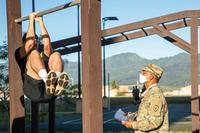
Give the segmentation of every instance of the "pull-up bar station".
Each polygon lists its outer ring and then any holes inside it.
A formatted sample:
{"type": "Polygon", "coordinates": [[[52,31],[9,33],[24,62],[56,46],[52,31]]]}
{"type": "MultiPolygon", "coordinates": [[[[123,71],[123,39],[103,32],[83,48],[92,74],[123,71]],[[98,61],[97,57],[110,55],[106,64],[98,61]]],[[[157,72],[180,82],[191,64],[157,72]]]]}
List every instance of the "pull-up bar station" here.
{"type": "MultiPolygon", "coordinates": [[[[82,62],[83,96],[82,103],[83,133],[102,133],[103,131],[102,97],[102,93],[101,46],[104,45],[108,45],[133,39],[140,38],[156,34],[161,37],[189,53],[191,56],[191,86],[192,90],[191,101],[192,129],[193,133],[199,133],[199,107],[198,84],[198,27],[200,24],[200,10],[194,10],[184,11],[137,22],[115,27],[114,28],[106,29],[101,31],[101,0],[83,0],[81,1],[74,1],[59,7],[53,8],[39,13],[41,16],[66,8],[73,6],[80,3],[81,5],[81,36],[77,36],[52,42],[52,47],[63,55],[80,51],[82,51],[82,62]],[[188,42],[169,31],[186,27],[191,27],[191,43],[188,42]],[[71,45],[82,42],[80,46],[73,46],[71,45]],[[61,47],[64,49],[57,49],[61,47]],[[113,37],[112,35],[118,35],[113,37]]],[[[7,0],[7,12],[8,32],[9,66],[9,76],[10,98],[10,133],[24,133],[25,125],[24,119],[25,115],[23,100],[22,82],[19,68],[14,57],[16,49],[22,45],[21,37],[22,38],[21,22],[27,20],[27,17],[21,17],[20,0],[7,0]],[[15,79],[19,79],[17,83],[15,79]]],[[[52,133],[56,131],[48,131],[52,133]]]]}
{"type": "MultiPolygon", "coordinates": [[[[21,117],[16,119],[12,118],[15,114],[16,107],[11,106],[11,111],[10,109],[11,114],[10,121],[12,123],[12,127],[10,127],[10,132],[18,132],[23,133],[25,128],[24,117],[21,117]]],[[[31,132],[33,133],[37,133],[39,132],[38,115],[38,107],[39,103],[33,102],[31,102],[31,132]]],[[[48,103],[49,105],[49,133],[55,133],[55,99],[53,98],[44,103],[48,103]]],[[[71,2],[46,10],[38,12],[38,16],[43,16],[60,10],[64,9],[80,4],[80,0],[76,0],[72,2],[71,2]]],[[[20,23],[29,19],[29,16],[25,16],[17,19],[15,19],[15,23],[21,24],[20,23]]],[[[19,96],[20,95],[16,93],[21,93],[19,89],[18,88],[19,92],[17,92],[12,89],[11,90],[11,102],[10,102],[12,105],[12,97],[16,97],[17,98],[16,94],[17,95],[19,96]]],[[[24,115],[24,109],[20,109],[22,108],[20,106],[19,113],[19,114],[24,115]]],[[[22,106],[24,105],[23,100],[23,96],[20,96],[21,101],[22,106]]],[[[18,30],[18,33],[20,34],[21,30],[18,30]]],[[[9,13],[8,9],[9,6],[7,6],[8,12],[6,13],[9,13]]],[[[8,14],[8,21],[10,19],[8,14]]],[[[14,98],[13,103],[16,102],[14,98]]],[[[7,5],[9,5],[9,2],[7,2],[7,5]]],[[[11,84],[12,86],[12,82],[11,80],[11,84]]],[[[22,44],[21,41],[20,43],[22,44]]],[[[18,105],[13,105],[16,106],[18,105]]],[[[13,19],[12,17],[11,19],[13,19]]],[[[9,51],[11,51],[10,49],[9,51]]],[[[12,71],[11,69],[10,71],[12,71]]]]}
{"type": "MultiPolygon", "coordinates": [[[[61,5],[53,8],[51,8],[47,10],[41,11],[36,14],[39,16],[43,16],[57,11],[65,9],[70,7],[75,6],[79,4],[80,4],[80,0],[77,0],[70,2],[66,4],[61,5]]],[[[26,17],[23,17],[16,19],[15,20],[16,23],[21,23],[19,22],[25,21],[29,19],[29,16],[24,16],[26,17]]]]}

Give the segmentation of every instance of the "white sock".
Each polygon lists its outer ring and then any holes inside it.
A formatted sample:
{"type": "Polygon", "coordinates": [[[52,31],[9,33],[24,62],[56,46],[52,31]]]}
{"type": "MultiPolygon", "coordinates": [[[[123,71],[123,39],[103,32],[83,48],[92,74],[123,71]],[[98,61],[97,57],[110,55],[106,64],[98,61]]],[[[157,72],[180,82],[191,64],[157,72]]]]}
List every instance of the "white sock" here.
{"type": "Polygon", "coordinates": [[[57,77],[60,77],[58,76],[62,73],[57,71],[55,72],[57,77]]]}
{"type": "Polygon", "coordinates": [[[46,81],[47,73],[46,69],[40,69],[38,73],[38,74],[42,79],[45,83],[46,81]]]}

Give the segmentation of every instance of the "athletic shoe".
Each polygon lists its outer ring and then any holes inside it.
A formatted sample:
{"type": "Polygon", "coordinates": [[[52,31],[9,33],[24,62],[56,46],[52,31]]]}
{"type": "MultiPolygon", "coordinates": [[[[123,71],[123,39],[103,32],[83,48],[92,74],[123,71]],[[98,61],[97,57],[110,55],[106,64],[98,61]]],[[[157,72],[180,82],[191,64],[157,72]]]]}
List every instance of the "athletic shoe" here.
{"type": "Polygon", "coordinates": [[[57,77],[55,72],[51,71],[50,71],[47,76],[45,84],[46,89],[46,93],[49,94],[54,94],[55,90],[56,83],[57,81],[57,77]]]}
{"type": "Polygon", "coordinates": [[[61,95],[66,87],[68,86],[69,82],[69,77],[67,73],[66,72],[62,72],[58,78],[57,83],[56,89],[54,95],[56,96],[61,95]]]}

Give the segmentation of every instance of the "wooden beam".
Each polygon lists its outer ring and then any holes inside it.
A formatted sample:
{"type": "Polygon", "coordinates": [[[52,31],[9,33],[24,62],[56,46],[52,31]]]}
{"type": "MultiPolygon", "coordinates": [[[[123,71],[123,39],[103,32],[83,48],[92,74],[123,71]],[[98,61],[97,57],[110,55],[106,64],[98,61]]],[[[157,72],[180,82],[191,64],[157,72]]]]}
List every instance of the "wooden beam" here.
{"type": "Polygon", "coordinates": [[[168,41],[174,44],[180,48],[188,52],[189,53],[191,52],[191,48],[190,44],[176,35],[170,32],[166,29],[158,25],[153,25],[153,27],[159,31],[161,32],[157,34],[161,37],[162,37],[168,41]]]}
{"type": "MultiPolygon", "coordinates": [[[[126,32],[133,30],[139,29],[151,26],[153,25],[165,23],[173,21],[180,20],[185,18],[189,18],[193,12],[194,11],[184,11],[180,12],[171,14],[158,17],[150,19],[149,19],[142,21],[132,23],[108,29],[108,30],[103,31],[102,36],[107,37],[105,36],[110,36],[116,34],[126,32]]],[[[196,13],[195,14],[200,16],[200,11],[198,10],[194,12],[196,13]]]]}
{"type": "MultiPolygon", "coordinates": [[[[53,8],[50,8],[50,9],[38,12],[38,16],[43,16],[57,11],[67,8],[74,6],[78,4],[80,4],[80,0],[77,0],[70,2],[66,4],[61,5],[53,8]]],[[[21,23],[19,22],[25,21],[29,19],[29,16],[24,16],[26,17],[23,17],[16,19],[15,20],[16,23],[21,23]]]]}
{"type": "Polygon", "coordinates": [[[83,92],[83,101],[82,105],[83,109],[83,133],[103,133],[103,125],[102,94],[102,74],[101,65],[102,67],[101,60],[101,14],[100,16],[101,10],[101,1],[99,0],[82,0],[81,3],[81,18],[82,46],[82,66],[83,92]]]}
{"type": "MultiPolygon", "coordinates": [[[[146,33],[145,34],[143,30],[125,34],[124,35],[120,35],[102,40],[102,45],[110,45],[112,44],[121,42],[130,40],[144,37],[152,35],[158,34],[161,32],[154,28],[150,28],[148,29],[144,29],[146,33]]],[[[186,27],[189,26],[191,26],[191,20],[186,20],[185,22],[183,21],[167,24],[165,26],[169,31],[172,30],[173,30],[186,27]]],[[[81,46],[74,46],[72,47],[59,50],[55,50],[61,53],[62,55],[69,54],[80,51],[81,50],[81,46]]],[[[66,46],[65,44],[69,45],[70,43],[68,42],[76,42],[76,43],[80,40],[78,39],[82,40],[78,37],[73,37],[73,40],[72,38],[68,39],[71,41],[67,41],[67,39],[59,41],[56,43],[54,43],[54,45],[58,44],[62,44],[59,46],[66,46]],[[62,43],[59,43],[60,42],[62,43]]],[[[200,20],[198,20],[198,25],[200,25],[200,20]]],[[[163,37],[165,37],[164,35],[163,37]]]]}
{"type": "MultiPolygon", "coordinates": [[[[114,37],[109,38],[105,40],[103,40],[103,45],[109,45],[115,43],[126,41],[128,40],[140,38],[153,35],[158,34],[161,32],[154,28],[148,28],[150,29],[145,29],[144,28],[145,32],[141,30],[141,31],[134,32],[122,35],[121,35],[114,37]]],[[[166,24],[165,26],[169,31],[172,30],[183,28],[191,25],[191,21],[190,20],[186,20],[186,22],[184,22],[182,21],[169,24],[166,24]]],[[[200,25],[200,21],[198,21],[199,26],[200,25]]]]}
{"type": "MultiPolygon", "coordinates": [[[[81,41],[81,36],[75,36],[77,37],[73,37],[66,39],[61,40],[53,42],[52,41],[52,46],[54,49],[67,46],[74,44],[80,43],[81,41]]],[[[180,28],[186,27],[190,25],[190,20],[188,20],[182,19],[186,21],[180,21],[178,22],[174,21],[174,23],[169,24],[165,24],[168,30],[174,30],[180,28]],[[169,29],[168,27],[173,27],[174,24],[174,28],[169,29]],[[177,28],[175,27],[176,25],[177,27],[177,28]]],[[[124,32],[136,30],[140,29],[144,29],[146,28],[140,26],[145,22],[142,21],[140,22],[135,22],[138,24],[133,23],[125,25],[122,27],[125,29],[124,32]],[[139,25],[140,28],[136,29],[135,29],[131,26],[128,25],[139,25]]],[[[117,40],[119,40],[119,42],[128,40],[126,39],[128,38],[124,38],[126,37],[122,35],[123,36],[119,36],[107,39],[106,40],[108,43],[109,44],[117,43],[117,40]],[[114,42],[111,40],[115,40],[114,42]]],[[[140,32],[135,32],[132,34],[126,34],[126,35],[129,39],[133,39],[142,37],[146,36],[143,31],[138,31],[140,32]],[[137,37],[130,37],[128,36],[132,36],[133,35],[137,37]]],[[[147,34],[150,35],[157,34],[158,32],[159,31],[144,30],[149,33],[147,34]]],[[[112,29],[107,29],[102,31],[102,37],[107,37],[103,35],[106,33],[111,31],[110,30],[112,29]]],[[[116,30],[120,28],[122,26],[118,26],[113,28],[112,27],[113,31],[115,28],[116,30]]],[[[123,33],[121,30],[120,32],[119,32],[115,34],[123,33]]],[[[200,21],[198,21],[198,25],[200,25],[200,21]]],[[[190,11],[191,13],[194,11],[190,11]]],[[[196,14],[198,13],[200,14],[198,11],[196,14]]],[[[158,24],[157,22],[156,24],[158,24]]]]}
{"type": "Polygon", "coordinates": [[[24,101],[22,85],[22,81],[21,76],[20,69],[16,61],[15,56],[16,49],[20,47],[22,44],[22,32],[21,27],[22,27],[19,23],[19,25],[14,22],[14,19],[21,16],[21,11],[20,0],[7,0],[7,23],[8,29],[7,27],[8,35],[8,53],[9,73],[9,79],[10,99],[10,133],[24,133],[25,131],[25,121],[24,117],[25,117],[24,105],[24,101]]]}
{"type": "Polygon", "coordinates": [[[198,53],[198,23],[197,18],[192,18],[191,35],[191,95],[191,103],[192,121],[192,133],[199,133],[199,99],[198,92],[199,94],[198,85],[198,53]]]}
{"type": "Polygon", "coordinates": [[[55,51],[58,52],[62,55],[64,55],[74,53],[80,51],[81,51],[81,45],[77,46],[75,46],[68,48],[68,47],[64,49],[61,49],[55,51]]]}
{"type": "Polygon", "coordinates": [[[200,17],[200,10],[188,10],[188,13],[190,18],[195,18],[193,17],[198,18],[200,17]]]}
{"type": "Polygon", "coordinates": [[[57,41],[51,43],[53,49],[54,49],[67,46],[80,43],[81,41],[81,36],[76,36],[74,37],[73,37],[61,40],[57,41]]]}
{"type": "MultiPolygon", "coordinates": [[[[188,18],[189,18],[192,16],[196,16],[200,17],[200,10],[190,10],[188,11],[184,11],[167,15],[150,19],[142,21],[132,23],[120,26],[115,27],[108,29],[102,31],[102,37],[112,36],[110,35],[112,35],[126,32],[141,29],[146,27],[150,27],[153,25],[165,23],[169,22],[173,22],[173,20],[175,25],[177,19],[178,20],[185,20],[185,22],[187,22],[189,21],[185,19],[188,18]]],[[[77,36],[75,37],[74,37],[57,41],[56,42],[52,42],[52,46],[53,48],[57,48],[67,46],[73,44],[80,43],[81,39],[81,36],[77,36]]],[[[182,23],[183,27],[187,26],[188,25],[184,25],[183,21],[182,23]]],[[[179,24],[179,22],[176,23],[179,24]]],[[[199,21],[198,24],[199,26],[199,21]]]]}

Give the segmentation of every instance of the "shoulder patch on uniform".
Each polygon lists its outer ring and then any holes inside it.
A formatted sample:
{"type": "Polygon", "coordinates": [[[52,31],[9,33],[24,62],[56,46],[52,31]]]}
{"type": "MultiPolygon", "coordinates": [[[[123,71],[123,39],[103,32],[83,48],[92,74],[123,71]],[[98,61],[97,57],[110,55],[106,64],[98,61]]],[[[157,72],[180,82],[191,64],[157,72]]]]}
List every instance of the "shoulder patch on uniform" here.
{"type": "Polygon", "coordinates": [[[158,105],[154,105],[153,107],[153,111],[156,112],[158,111],[159,107],[158,105]]]}

